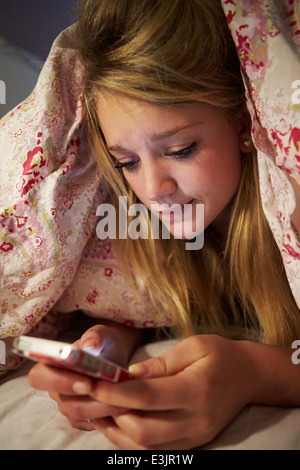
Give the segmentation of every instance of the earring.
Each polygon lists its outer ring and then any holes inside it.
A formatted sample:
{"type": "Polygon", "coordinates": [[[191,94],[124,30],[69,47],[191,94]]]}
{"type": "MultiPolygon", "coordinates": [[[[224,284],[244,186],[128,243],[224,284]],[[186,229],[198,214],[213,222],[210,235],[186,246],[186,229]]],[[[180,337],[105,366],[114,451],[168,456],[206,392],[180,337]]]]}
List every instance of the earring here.
{"type": "Polygon", "coordinates": [[[245,146],[246,147],[249,149],[251,146],[251,140],[249,139],[245,139],[243,142],[243,143],[245,146]]]}

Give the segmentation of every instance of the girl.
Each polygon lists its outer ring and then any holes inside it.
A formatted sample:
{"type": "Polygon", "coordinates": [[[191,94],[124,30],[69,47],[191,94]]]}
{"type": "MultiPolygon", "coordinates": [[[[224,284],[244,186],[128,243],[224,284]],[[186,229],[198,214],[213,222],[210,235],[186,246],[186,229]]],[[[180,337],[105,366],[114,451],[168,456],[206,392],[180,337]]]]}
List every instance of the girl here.
{"type": "MultiPolygon", "coordinates": [[[[231,7],[216,0],[117,0],[88,0],[81,3],[75,39],[84,73],[84,131],[93,154],[109,186],[108,198],[118,207],[118,197],[126,195],[130,204],[141,202],[151,212],[153,203],[163,209],[179,203],[179,215],[185,215],[185,204],[191,205],[192,228],[197,227],[196,208],[204,203],[205,242],[201,250],[185,250],[184,230],[181,241],[175,235],[178,214],[174,214],[169,226],[172,239],[121,239],[112,241],[114,251],[128,282],[147,298],[147,307],[154,322],[162,318],[161,325],[170,327],[180,342],[160,357],[130,366],[132,380],[117,385],[96,381],[71,373],[62,372],[40,364],[32,368],[29,378],[31,386],[48,391],[72,425],[84,429],[98,429],[122,449],[189,449],[209,442],[249,403],[285,406],[299,406],[300,372],[291,360],[291,344],[300,334],[299,299],[299,213],[297,205],[299,174],[295,161],[297,148],[296,127],[297,109],[287,102],[281,112],[277,99],[275,112],[262,108],[259,94],[261,77],[276,64],[256,62],[243,23],[238,27],[239,18],[254,6],[231,7]],[[232,29],[245,70],[241,69],[235,45],[228,27],[223,7],[229,23],[235,16],[236,26],[232,29]],[[268,178],[277,186],[271,196],[268,178]]],[[[82,348],[98,348],[107,357],[126,366],[132,353],[143,340],[143,330],[129,327],[123,323],[103,322],[88,330],[78,342],[82,348]]],[[[255,5],[257,15],[269,35],[267,42],[279,35],[280,29],[271,21],[272,13],[260,2],[255,5]],[[264,23],[266,12],[270,18],[264,23]]]]}

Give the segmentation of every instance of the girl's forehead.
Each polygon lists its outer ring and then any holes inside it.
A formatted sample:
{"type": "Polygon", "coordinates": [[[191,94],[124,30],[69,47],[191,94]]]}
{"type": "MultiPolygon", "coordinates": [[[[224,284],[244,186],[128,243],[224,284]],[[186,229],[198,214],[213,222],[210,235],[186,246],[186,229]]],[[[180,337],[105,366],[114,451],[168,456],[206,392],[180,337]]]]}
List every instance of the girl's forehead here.
{"type": "Polygon", "coordinates": [[[113,97],[99,100],[97,110],[99,125],[109,145],[118,145],[125,140],[132,140],[134,134],[138,138],[143,138],[152,143],[163,141],[182,131],[187,131],[203,123],[204,123],[203,112],[199,107],[190,107],[178,109],[178,107],[165,106],[161,106],[125,98],[121,98],[117,100],[113,97]]]}
{"type": "Polygon", "coordinates": [[[216,116],[217,109],[207,104],[201,103],[192,105],[190,104],[178,106],[176,105],[162,105],[144,101],[118,94],[106,93],[100,96],[97,102],[97,112],[99,124],[109,122],[116,126],[118,122],[125,120],[129,126],[131,121],[136,121],[136,125],[142,126],[146,124],[160,125],[158,127],[163,128],[165,123],[173,123],[172,128],[179,128],[188,127],[195,124],[195,122],[206,121],[216,116]]]}

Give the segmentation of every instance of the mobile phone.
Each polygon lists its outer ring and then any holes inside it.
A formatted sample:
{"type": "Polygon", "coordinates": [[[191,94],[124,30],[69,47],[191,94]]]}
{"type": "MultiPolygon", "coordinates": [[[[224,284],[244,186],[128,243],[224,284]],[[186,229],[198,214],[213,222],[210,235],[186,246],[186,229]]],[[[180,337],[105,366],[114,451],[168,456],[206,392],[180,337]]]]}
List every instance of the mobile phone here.
{"type": "Polygon", "coordinates": [[[59,368],[78,372],[88,376],[113,382],[121,382],[130,378],[127,370],[101,357],[93,355],[72,344],[62,342],[27,336],[20,336],[15,339],[13,343],[13,352],[21,356],[59,368]]]}

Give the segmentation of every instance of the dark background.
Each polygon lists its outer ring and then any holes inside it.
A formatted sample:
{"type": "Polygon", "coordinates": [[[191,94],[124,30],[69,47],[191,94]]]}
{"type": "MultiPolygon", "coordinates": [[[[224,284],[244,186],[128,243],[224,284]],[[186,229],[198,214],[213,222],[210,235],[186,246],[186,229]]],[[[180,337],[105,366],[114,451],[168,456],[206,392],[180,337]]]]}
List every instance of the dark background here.
{"type": "Polygon", "coordinates": [[[76,18],[75,11],[78,0],[0,0],[0,36],[4,37],[11,45],[23,48],[43,60],[47,57],[53,42],[57,35],[64,29],[74,22],[76,18]]]}

